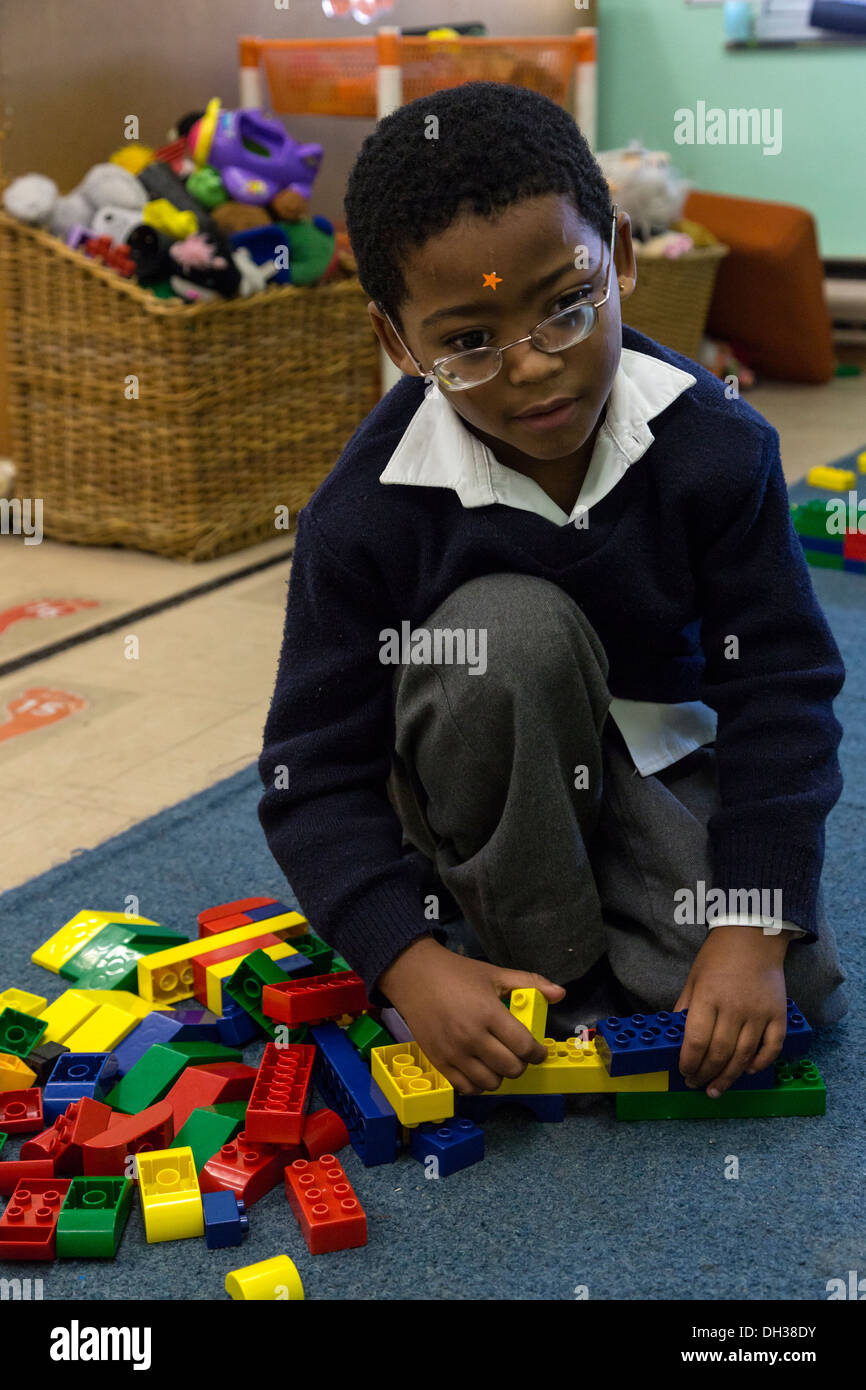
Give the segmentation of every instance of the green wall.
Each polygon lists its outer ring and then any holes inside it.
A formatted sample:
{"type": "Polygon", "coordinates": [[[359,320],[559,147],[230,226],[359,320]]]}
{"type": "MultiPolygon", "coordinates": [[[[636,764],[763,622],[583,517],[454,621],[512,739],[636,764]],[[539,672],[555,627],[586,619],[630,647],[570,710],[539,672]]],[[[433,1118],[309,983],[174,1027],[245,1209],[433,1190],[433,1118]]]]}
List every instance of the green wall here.
{"type": "Polygon", "coordinates": [[[793,204],[808,208],[816,219],[822,255],[866,258],[866,46],[834,50],[769,50],[725,51],[721,6],[691,6],[683,0],[600,0],[598,149],[619,148],[635,137],[652,149],[669,150],[678,169],[700,189],[793,204]],[[708,107],[782,109],[782,146],[778,155],[764,155],[760,145],[677,145],[673,138],[677,108],[696,109],[700,100],[708,107]]]}

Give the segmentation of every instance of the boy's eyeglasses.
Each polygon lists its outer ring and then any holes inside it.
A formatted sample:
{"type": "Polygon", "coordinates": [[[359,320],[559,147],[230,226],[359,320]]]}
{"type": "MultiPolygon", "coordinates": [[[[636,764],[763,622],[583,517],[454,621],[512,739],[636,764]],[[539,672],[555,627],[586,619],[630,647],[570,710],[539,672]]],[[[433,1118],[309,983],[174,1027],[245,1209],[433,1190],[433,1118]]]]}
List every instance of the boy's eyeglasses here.
{"type": "Polygon", "coordinates": [[[435,359],[430,373],[414,358],[389,317],[385,315],[396,336],[420,373],[427,377],[433,376],[450,391],[461,391],[483,384],[495,377],[501,370],[504,350],[530,340],[536,349],[549,354],[555,354],[574,346],[589,337],[598,324],[598,310],[609,300],[614,257],[618,209],[614,205],[610,245],[610,257],[603,298],[595,303],[584,301],[568,307],[540,323],[530,335],[498,348],[486,346],[435,359]]]}

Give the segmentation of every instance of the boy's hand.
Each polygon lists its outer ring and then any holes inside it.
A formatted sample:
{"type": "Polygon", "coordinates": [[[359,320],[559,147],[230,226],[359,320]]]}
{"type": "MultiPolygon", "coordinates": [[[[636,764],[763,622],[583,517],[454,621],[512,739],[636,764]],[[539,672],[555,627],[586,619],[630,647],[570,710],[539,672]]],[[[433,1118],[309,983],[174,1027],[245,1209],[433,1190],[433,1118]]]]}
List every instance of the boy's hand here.
{"type": "Polygon", "coordinates": [[[378,985],[406,1021],[424,1054],[461,1094],[470,1095],[497,1089],[504,1077],[519,1077],[528,1063],[541,1063],[547,1058],[546,1050],[501,1002],[501,996],[521,987],[539,989],[550,1002],[557,1002],[564,993],[563,988],[534,973],[501,968],[455,954],[428,936],[412,943],[380,977],[378,985]]]}
{"type": "Polygon", "coordinates": [[[768,936],[754,926],[719,926],[712,929],[697,956],[674,1010],[689,1008],[679,1064],[681,1073],[693,1088],[706,1087],[711,1098],[720,1095],[745,1071],[752,1074],[771,1065],[781,1050],[787,1029],[786,988],[782,964],[792,933],[785,931],[768,936]]]}

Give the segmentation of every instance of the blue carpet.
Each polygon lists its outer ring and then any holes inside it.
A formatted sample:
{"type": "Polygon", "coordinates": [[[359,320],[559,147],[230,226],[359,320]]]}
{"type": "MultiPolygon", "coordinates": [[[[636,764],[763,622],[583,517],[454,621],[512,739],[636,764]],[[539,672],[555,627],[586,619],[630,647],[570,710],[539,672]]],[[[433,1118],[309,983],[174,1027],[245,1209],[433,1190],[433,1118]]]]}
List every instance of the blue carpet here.
{"type": "MultiPolygon", "coordinates": [[[[425,1179],[423,1167],[407,1156],[388,1166],[365,1170],[350,1148],[340,1156],[368,1216],[368,1247],[315,1258],[308,1254],[281,1187],[250,1209],[250,1235],[241,1249],[209,1252],[201,1239],[147,1246],[137,1200],[116,1261],[74,1261],[16,1266],[15,1274],[43,1277],[45,1299],[209,1299],[222,1297],[226,1271],[285,1251],[296,1262],[309,1297],[324,1299],[572,1299],[583,1284],[591,1299],[825,1299],[827,1281],[864,1267],[862,1186],[863,1072],[855,1041],[864,972],[862,831],[866,792],[866,578],[815,571],[814,582],[846,661],[849,679],[836,707],[846,732],[841,752],[846,789],[828,824],[825,894],[848,976],[852,1011],[840,1025],[819,1035],[813,1052],[828,1086],[828,1114],[823,1118],[616,1124],[611,1098],[570,1099],[564,1124],[538,1124],[522,1111],[500,1112],[486,1124],[486,1161],[441,1181],[425,1179]],[[733,1155],[739,1160],[739,1178],[725,1178],[733,1155]]],[[[13,985],[56,997],[61,982],[30,962],[30,952],[80,908],[123,909],[127,895],[137,895],[141,913],[194,936],[196,912],[208,905],[260,892],[293,902],[260,833],[256,812],[259,782],[252,767],[0,897],[1,988],[13,985]]],[[[2,1158],[15,1156],[20,1143],[10,1138],[2,1158]]],[[[256,1061],[261,1049],[250,1047],[246,1060],[256,1061]]]]}

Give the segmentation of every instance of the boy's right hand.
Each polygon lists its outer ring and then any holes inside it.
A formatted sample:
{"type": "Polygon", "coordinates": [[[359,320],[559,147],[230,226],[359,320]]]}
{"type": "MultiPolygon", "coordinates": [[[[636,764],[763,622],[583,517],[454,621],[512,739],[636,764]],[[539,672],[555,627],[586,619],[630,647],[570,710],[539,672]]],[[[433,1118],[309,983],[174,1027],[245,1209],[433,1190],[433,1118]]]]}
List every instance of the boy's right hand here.
{"type": "Polygon", "coordinates": [[[560,1001],[565,989],[534,973],[502,968],[455,954],[430,937],[420,938],[403,951],[379,979],[378,986],[403,1017],[424,1054],[461,1094],[472,1095],[497,1089],[502,1079],[520,1077],[528,1063],[543,1063],[548,1052],[502,1003],[502,996],[522,987],[541,991],[551,1004],[560,1001]]]}

